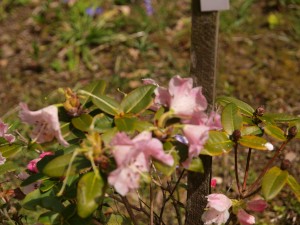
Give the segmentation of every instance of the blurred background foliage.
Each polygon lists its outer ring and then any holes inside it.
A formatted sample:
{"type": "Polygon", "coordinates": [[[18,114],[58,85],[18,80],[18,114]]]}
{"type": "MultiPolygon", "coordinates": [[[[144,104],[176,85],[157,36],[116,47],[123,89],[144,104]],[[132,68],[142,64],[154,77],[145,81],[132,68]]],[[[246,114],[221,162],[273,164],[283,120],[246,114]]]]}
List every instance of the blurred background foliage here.
{"type": "MultiPolygon", "coordinates": [[[[124,92],[141,84],[141,79],[151,77],[163,85],[174,75],[188,76],[190,63],[190,0],[166,1],[152,0],[152,12],[143,0],[0,0],[0,116],[6,120],[15,112],[19,101],[28,102],[32,109],[54,102],[61,94],[60,87],[78,87],[96,79],[104,79],[110,83],[112,93],[116,92],[118,88],[124,92]]],[[[231,0],[231,9],[220,13],[220,28],[217,79],[217,95],[231,95],[246,101],[254,107],[264,105],[268,111],[289,113],[295,115],[300,115],[300,75],[300,0],[231,0]]],[[[299,221],[300,205],[287,190],[270,207],[271,211],[261,216],[261,224],[295,224],[299,221]]],[[[229,188],[231,180],[226,180],[231,174],[230,163],[225,156],[220,162],[228,171],[216,169],[216,173],[225,180],[220,189],[229,188]]],[[[299,157],[294,153],[294,149],[299,149],[299,142],[288,148],[286,153],[293,161],[294,175],[299,178],[299,157]]],[[[257,155],[257,168],[265,162],[257,155]]],[[[255,177],[255,171],[250,176],[255,177]]]]}

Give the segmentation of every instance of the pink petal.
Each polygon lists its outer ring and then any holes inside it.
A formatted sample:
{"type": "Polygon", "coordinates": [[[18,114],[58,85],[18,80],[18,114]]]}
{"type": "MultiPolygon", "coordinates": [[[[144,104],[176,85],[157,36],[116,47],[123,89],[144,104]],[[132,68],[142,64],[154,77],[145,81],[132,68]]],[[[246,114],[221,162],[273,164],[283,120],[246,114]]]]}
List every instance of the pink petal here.
{"type": "Polygon", "coordinates": [[[180,94],[189,93],[190,91],[193,87],[193,79],[191,78],[181,78],[181,77],[177,75],[172,78],[169,83],[169,91],[172,97],[173,96],[174,96],[180,93],[180,94]]]}
{"type": "Polygon", "coordinates": [[[166,88],[160,87],[158,87],[155,91],[155,98],[154,103],[157,104],[162,105],[166,107],[169,107],[170,105],[170,97],[171,99],[169,92],[166,88]]]}
{"type": "Polygon", "coordinates": [[[48,155],[52,155],[55,153],[51,152],[47,151],[49,152],[44,152],[40,154],[39,158],[43,158],[48,155]]]}
{"type": "Polygon", "coordinates": [[[232,202],[231,201],[228,197],[223,194],[211,194],[207,196],[208,200],[208,202],[207,207],[216,209],[217,211],[221,212],[227,210],[232,206],[232,202]]]}
{"type": "Polygon", "coordinates": [[[25,103],[20,103],[20,106],[21,110],[19,114],[20,117],[22,121],[34,126],[35,126],[34,130],[32,132],[32,138],[34,139],[36,138],[37,143],[51,142],[55,136],[59,143],[65,146],[69,145],[64,139],[62,135],[60,130],[60,126],[58,116],[58,112],[57,107],[53,106],[49,106],[37,111],[30,111],[25,103]]]}
{"type": "Polygon", "coordinates": [[[212,208],[211,208],[204,212],[201,218],[205,225],[208,224],[219,224],[217,225],[225,224],[229,218],[229,214],[228,210],[221,212],[218,211],[212,208]]]}
{"type": "Polygon", "coordinates": [[[30,172],[31,171],[35,173],[38,173],[39,172],[37,168],[37,163],[42,159],[38,158],[36,159],[34,159],[29,162],[27,166],[27,168],[30,172]]]}
{"type": "Polygon", "coordinates": [[[200,153],[209,136],[208,130],[209,132],[209,127],[208,127],[204,125],[185,125],[183,129],[184,136],[187,138],[189,145],[189,149],[188,158],[183,164],[184,167],[187,168],[193,157],[197,157],[200,153]]]}
{"type": "Polygon", "coordinates": [[[238,214],[237,212],[237,217],[241,225],[248,225],[255,224],[255,217],[247,213],[242,209],[239,209],[238,214]]]}
{"type": "Polygon", "coordinates": [[[14,142],[16,138],[15,137],[14,135],[8,134],[4,134],[4,136],[3,136],[10,144],[14,142]]]}
{"type": "Polygon", "coordinates": [[[5,135],[8,129],[8,125],[4,123],[0,120],[0,137],[3,137],[4,135],[4,133],[5,135]]]}
{"type": "Polygon", "coordinates": [[[153,138],[153,139],[143,144],[141,142],[141,146],[139,147],[144,147],[144,153],[149,156],[151,156],[156,159],[166,164],[167,165],[171,166],[174,164],[174,160],[172,156],[164,152],[162,143],[157,139],[153,138]]]}
{"type": "Polygon", "coordinates": [[[211,130],[221,130],[222,128],[221,120],[221,116],[217,113],[215,112],[211,112],[211,113],[206,123],[206,125],[210,127],[211,130]]]}
{"type": "Polygon", "coordinates": [[[2,156],[1,151],[0,154],[0,165],[2,165],[6,162],[6,158],[2,156]]]}
{"type": "Polygon", "coordinates": [[[258,212],[262,212],[266,209],[268,205],[267,202],[261,199],[257,200],[253,200],[247,203],[247,209],[253,211],[258,212]]]}

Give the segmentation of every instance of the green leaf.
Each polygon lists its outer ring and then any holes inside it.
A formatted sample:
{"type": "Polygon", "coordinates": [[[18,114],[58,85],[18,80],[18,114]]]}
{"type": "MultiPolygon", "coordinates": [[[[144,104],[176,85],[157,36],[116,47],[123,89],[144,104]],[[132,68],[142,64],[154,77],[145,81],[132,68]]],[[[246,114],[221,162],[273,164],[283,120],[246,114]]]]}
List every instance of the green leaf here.
{"type": "Polygon", "coordinates": [[[44,192],[48,191],[55,186],[58,182],[58,181],[47,179],[43,181],[40,187],[40,189],[43,193],[44,192]]]}
{"type": "Polygon", "coordinates": [[[2,175],[8,172],[11,172],[16,170],[20,167],[18,165],[10,161],[9,161],[5,162],[5,164],[1,165],[0,166],[0,175],[2,175]]]}
{"type": "Polygon", "coordinates": [[[298,201],[300,202],[300,185],[292,175],[289,175],[287,179],[287,183],[295,195],[298,201]]]}
{"type": "Polygon", "coordinates": [[[278,127],[274,125],[269,125],[271,124],[267,125],[264,128],[265,133],[274,138],[277,140],[282,141],[286,141],[286,138],[284,134],[284,131],[282,130],[278,127]]]}
{"type": "Polygon", "coordinates": [[[41,193],[39,189],[37,189],[27,194],[25,198],[22,201],[22,207],[28,210],[30,210],[35,211],[37,206],[40,205],[41,201],[40,197],[41,198],[42,197],[41,193]]]}
{"type": "Polygon", "coordinates": [[[223,106],[225,106],[230,103],[234,103],[240,110],[242,114],[252,117],[255,110],[249,105],[246,103],[235,98],[231,97],[221,96],[222,97],[218,97],[216,101],[223,106]]]}
{"type": "Polygon", "coordinates": [[[116,214],[111,214],[106,224],[107,225],[132,225],[131,220],[127,218],[122,215],[116,214]]]}
{"type": "Polygon", "coordinates": [[[119,109],[120,107],[119,103],[115,100],[109,97],[104,95],[99,95],[101,96],[92,96],[93,98],[93,103],[101,110],[106,113],[111,115],[115,115],[119,113],[119,109]]]}
{"type": "Polygon", "coordinates": [[[223,110],[221,120],[223,128],[230,136],[232,134],[234,130],[239,130],[241,129],[243,120],[238,108],[235,104],[231,103],[228,103],[223,110]]]}
{"type": "Polygon", "coordinates": [[[0,146],[0,152],[1,152],[3,157],[7,158],[12,156],[16,154],[20,151],[22,150],[22,146],[17,144],[8,144],[0,146]]]}
{"type": "Polygon", "coordinates": [[[201,157],[198,157],[194,158],[190,164],[188,169],[186,169],[193,172],[204,173],[204,169],[202,161],[200,158],[201,157]]]}
{"type": "Polygon", "coordinates": [[[59,215],[60,217],[59,213],[53,212],[48,212],[41,214],[38,219],[38,222],[42,223],[44,225],[55,225],[59,223],[59,215]]]}
{"type": "Polygon", "coordinates": [[[266,200],[270,200],[276,196],[281,190],[287,182],[288,176],[288,171],[284,170],[279,169],[281,168],[276,167],[272,167],[264,176],[262,182],[262,193],[266,200]]]}
{"type": "Polygon", "coordinates": [[[94,130],[100,133],[102,133],[112,128],[113,127],[113,123],[114,121],[112,117],[102,113],[97,115],[93,118],[93,124],[94,130]]]}
{"type": "MultiPolygon", "coordinates": [[[[69,153],[69,154],[62,155],[55,158],[48,163],[43,169],[43,173],[48,176],[51,177],[60,177],[65,176],[68,166],[72,157],[73,153],[69,153]]],[[[70,172],[70,175],[73,175],[77,173],[86,168],[90,167],[90,163],[86,158],[81,156],[77,156],[72,164],[70,172]]]]}
{"type": "MultiPolygon", "coordinates": [[[[106,87],[106,82],[102,80],[98,80],[100,81],[94,81],[81,89],[92,94],[96,96],[103,95],[105,91],[106,87]]],[[[84,106],[89,100],[90,102],[91,97],[89,95],[84,101],[82,104],[84,106]]]]}
{"type": "Polygon", "coordinates": [[[126,113],[130,113],[137,114],[143,111],[148,108],[151,104],[153,100],[152,95],[157,86],[153,85],[146,85],[138,88],[129,93],[122,101],[121,104],[121,109],[126,113]]]}
{"type": "Polygon", "coordinates": [[[264,145],[268,142],[263,138],[251,135],[245,135],[247,136],[242,136],[238,141],[239,144],[245,147],[251,148],[259,150],[267,150],[267,147],[264,145]]]}
{"type": "Polygon", "coordinates": [[[204,144],[204,149],[202,149],[200,154],[203,154],[213,156],[220,155],[224,153],[228,153],[233,147],[234,143],[231,141],[226,133],[221,131],[209,131],[209,138],[205,145],[204,144]]]}
{"type": "Polygon", "coordinates": [[[134,127],[137,131],[141,132],[147,130],[149,130],[152,126],[153,128],[153,124],[146,121],[136,120],[134,123],[134,127]]]}
{"type": "Polygon", "coordinates": [[[78,183],[77,194],[77,202],[78,200],[77,209],[78,215],[83,218],[85,218],[92,214],[97,208],[100,203],[100,199],[103,193],[104,182],[101,177],[96,176],[94,172],[91,172],[84,174],[81,178],[78,183]]]}
{"type": "Polygon", "coordinates": [[[72,122],[73,126],[79,130],[84,131],[88,131],[90,128],[91,123],[92,125],[93,117],[88,114],[83,114],[78,117],[72,118],[72,122]]]}
{"type": "Polygon", "coordinates": [[[174,151],[170,154],[172,155],[174,160],[174,164],[171,166],[169,166],[161,162],[154,159],[153,158],[153,163],[156,169],[164,174],[164,175],[169,176],[175,171],[176,167],[177,166],[179,161],[179,157],[177,153],[177,152],[174,151]]]}
{"type": "Polygon", "coordinates": [[[242,127],[241,131],[241,135],[243,136],[248,135],[262,135],[263,133],[260,127],[256,126],[246,126],[242,127]]]}
{"type": "Polygon", "coordinates": [[[116,118],[114,121],[119,131],[134,131],[135,129],[135,125],[134,127],[136,120],[137,122],[137,118],[130,118],[125,117],[121,118],[116,118]]]}
{"type": "Polygon", "coordinates": [[[299,120],[300,118],[295,116],[290,115],[282,113],[265,113],[263,116],[263,117],[268,118],[276,122],[284,122],[282,123],[286,122],[290,122],[299,120]]]}

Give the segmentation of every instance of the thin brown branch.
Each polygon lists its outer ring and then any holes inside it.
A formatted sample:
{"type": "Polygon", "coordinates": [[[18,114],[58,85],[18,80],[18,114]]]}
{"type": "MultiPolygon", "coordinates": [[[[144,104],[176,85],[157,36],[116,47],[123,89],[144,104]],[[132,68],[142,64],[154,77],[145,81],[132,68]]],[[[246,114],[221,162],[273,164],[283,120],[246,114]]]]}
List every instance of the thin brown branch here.
{"type": "Polygon", "coordinates": [[[249,171],[250,161],[251,157],[251,153],[252,149],[250,148],[249,147],[248,156],[247,154],[247,159],[245,171],[243,184],[242,191],[243,193],[246,189],[246,185],[248,177],[249,171]]]}

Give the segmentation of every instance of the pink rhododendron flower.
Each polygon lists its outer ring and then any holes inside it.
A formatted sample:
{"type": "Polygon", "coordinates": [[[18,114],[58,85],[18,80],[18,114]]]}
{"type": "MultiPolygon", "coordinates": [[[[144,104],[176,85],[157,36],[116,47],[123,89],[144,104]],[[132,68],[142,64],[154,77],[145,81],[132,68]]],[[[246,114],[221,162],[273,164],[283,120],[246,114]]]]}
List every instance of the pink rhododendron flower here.
{"type": "Polygon", "coordinates": [[[189,168],[188,167],[193,158],[198,156],[200,153],[209,136],[209,127],[204,125],[185,125],[183,129],[183,133],[186,138],[188,141],[189,148],[188,153],[188,158],[182,163],[185,168],[189,168]]]}
{"type": "Polygon", "coordinates": [[[1,151],[0,154],[0,165],[2,165],[6,162],[6,158],[2,156],[1,151]]]}
{"type": "Polygon", "coordinates": [[[249,214],[244,210],[243,209],[239,209],[237,215],[238,221],[239,221],[241,225],[248,225],[255,224],[255,217],[249,214]]]}
{"type": "Polygon", "coordinates": [[[39,158],[34,159],[29,162],[27,166],[27,169],[32,172],[37,173],[39,172],[37,167],[37,163],[44,157],[48,155],[53,155],[53,153],[51,152],[43,152],[45,153],[41,153],[39,157],[39,158]]]}
{"type": "Polygon", "coordinates": [[[222,194],[211,194],[207,196],[208,202],[207,206],[205,206],[209,209],[203,213],[202,217],[202,221],[206,224],[211,224],[215,223],[219,225],[223,224],[221,223],[226,223],[229,217],[229,209],[232,205],[232,203],[230,199],[226,196],[222,194]]]}
{"type": "Polygon", "coordinates": [[[55,137],[61,145],[67,146],[69,145],[63,137],[60,130],[60,126],[58,116],[58,112],[57,107],[53,106],[49,106],[37,111],[30,111],[25,103],[20,103],[21,110],[19,115],[22,121],[32,125],[34,126],[34,130],[32,132],[32,139],[36,139],[37,143],[41,143],[48,142],[52,141],[55,137]]]}
{"type": "Polygon", "coordinates": [[[253,200],[247,203],[247,209],[255,212],[263,212],[267,207],[268,206],[266,201],[262,199],[257,199],[259,200],[253,200]]]}
{"type": "Polygon", "coordinates": [[[7,133],[8,129],[8,125],[2,122],[1,118],[0,121],[0,137],[2,137],[7,140],[10,144],[11,143],[15,141],[15,136],[11,134],[9,134],[7,133]]]}
{"type": "Polygon", "coordinates": [[[117,164],[117,168],[109,174],[108,181],[116,190],[120,194],[124,196],[130,191],[138,188],[141,174],[149,171],[150,161],[151,157],[156,159],[170,166],[173,165],[174,161],[172,156],[165,153],[163,149],[162,143],[157,139],[152,137],[151,132],[144,131],[131,140],[125,133],[118,133],[113,139],[111,143],[113,150],[112,152],[117,164]]]}
{"type": "Polygon", "coordinates": [[[179,76],[175,76],[170,80],[169,85],[169,89],[164,88],[159,86],[155,91],[156,96],[155,99],[155,103],[168,107],[173,110],[176,115],[185,117],[192,115],[194,111],[204,111],[207,107],[207,102],[205,97],[203,96],[201,87],[197,87],[193,88],[193,82],[192,78],[182,78],[179,76]]]}

